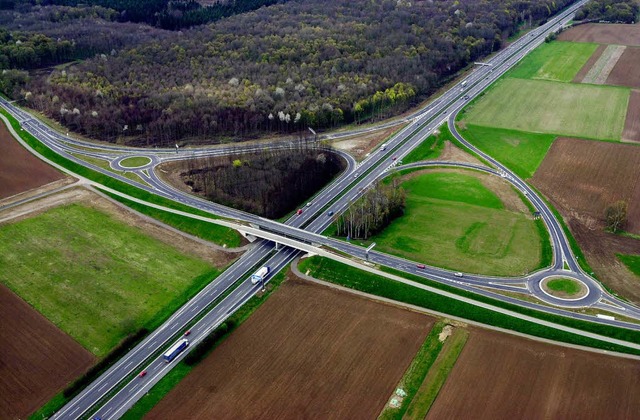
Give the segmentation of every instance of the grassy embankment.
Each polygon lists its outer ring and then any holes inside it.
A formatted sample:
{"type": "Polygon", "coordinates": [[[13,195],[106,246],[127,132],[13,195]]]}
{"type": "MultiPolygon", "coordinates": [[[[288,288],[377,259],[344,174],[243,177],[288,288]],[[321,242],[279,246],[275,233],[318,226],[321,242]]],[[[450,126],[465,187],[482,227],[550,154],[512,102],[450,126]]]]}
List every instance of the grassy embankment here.
{"type": "MultiPolygon", "coordinates": [[[[7,118],[13,128],[27,144],[47,159],[62,166],[76,174],[128,195],[144,201],[193,214],[215,219],[219,217],[214,215],[156,195],[145,191],[78,164],[54,152],[28,133],[22,131],[19,123],[3,109],[0,109],[0,113],[7,118]]],[[[200,230],[207,232],[207,236],[202,239],[230,247],[238,247],[242,242],[241,236],[237,231],[218,225],[197,220],[192,220],[184,224],[193,225],[204,225],[200,230]]],[[[145,213],[149,206],[141,206],[141,212],[145,213]]]]}
{"type": "MultiPolygon", "coordinates": [[[[122,419],[127,420],[140,419],[147,413],[169,392],[185,377],[194,369],[198,364],[188,365],[184,360],[179,363],[148,392],[129,410],[123,415],[122,419]]],[[[214,343],[210,343],[211,347],[202,355],[201,361],[210,353],[229,335],[249,317],[278,287],[284,280],[286,276],[285,272],[280,272],[271,279],[267,285],[267,291],[260,295],[256,295],[229,317],[227,323],[233,327],[227,329],[225,333],[220,335],[214,343]]]]}
{"type": "Polygon", "coordinates": [[[415,176],[401,184],[407,192],[406,206],[404,215],[395,220],[380,233],[371,238],[370,242],[375,242],[378,250],[435,266],[467,272],[500,275],[520,275],[538,268],[541,261],[541,236],[529,214],[505,209],[503,202],[477,178],[469,174],[434,171],[415,176]]]}
{"type": "Polygon", "coordinates": [[[631,271],[638,276],[640,276],[640,255],[631,255],[617,254],[617,256],[627,267],[631,271]]]}
{"type": "Polygon", "coordinates": [[[60,328],[97,356],[102,357],[125,337],[143,327],[151,328],[177,309],[185,300],[218,275],[220,271],[204,261],[184,254],[166,244],[151,238],[138,229],[127,225],[100,211],[76,203],[52,209],[40,215],[0,227],[0,280],[60,328]]]}
{"type": "MultiPolygon", "coordinates": [[[[437,311],[470,320],[557,341],[597,348],[634,354],[640,354],[639,350],[586,337],[510,316],[421,289],[391,280],[385,277],[362,271],[326,258],[316,256],[303,260],[300,264],[300,270],[304,272],[308,271],[311,276],[357,290],[437,311]]],[[[640,342],[640,332],[583,321],[545,313],[463,291],[416,276],[404,275],[409,279],[435,288],[453,293],[501,308],[550,322],[634,343],[640,342]]]]}

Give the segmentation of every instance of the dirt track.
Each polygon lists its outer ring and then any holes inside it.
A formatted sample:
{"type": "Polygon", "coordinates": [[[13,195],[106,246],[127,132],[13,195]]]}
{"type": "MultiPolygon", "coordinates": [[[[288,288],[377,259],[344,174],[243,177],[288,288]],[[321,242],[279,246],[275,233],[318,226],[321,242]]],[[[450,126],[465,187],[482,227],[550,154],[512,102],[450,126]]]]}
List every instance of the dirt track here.
{"type": "Polygon", "coordinates": [[[430,411],[427,419],[583,419],[636,419],[640,409],[640,361],[623,359],[560,347],[485,330],[471,329],[471,334],[458,360],[430,411]]]}
{"type": "Polygon", "coordinates": [[[0,123],[0,199],[12,196],[16,194],[47,184],[65,177],[62,173],[38,159],[21,146],[10,134],[4,123],[0,123]]]}
{"type": "Polygon", "coordinates": [[[579,25],[561,33],[557,39],[563,41],[586,42],[604,44],[611,44],[631,46],[640,46],[640,25],[616,24],[602,24],[593,23],[589,24],[579,25]]]}
{"type": "Polygon", "coordinates": [[[96,359],[69,336],[65,334],[7,288],[0,283],[0,342],[4,348],[0,364],[0,419],[24,418],[36,410],[93,364],[96,359]]]}
{"type": "Polygon", "coordinates": [[[623,141],[636,142],[640,143],[640,91],[636,90],[632,90],[630,96],[624,130],[622,136],[623,141]]]}
{"type": "Polygon", "coordinates": [[[210,419],[276,418],[281,419],[319,418],[370,419],[378,415],[411,361],[433,323],[431,318],[317,285],[290,279],[244,324],[225,341],[158,404],[146,418],[153,419],[177,418],[210,419]]]}

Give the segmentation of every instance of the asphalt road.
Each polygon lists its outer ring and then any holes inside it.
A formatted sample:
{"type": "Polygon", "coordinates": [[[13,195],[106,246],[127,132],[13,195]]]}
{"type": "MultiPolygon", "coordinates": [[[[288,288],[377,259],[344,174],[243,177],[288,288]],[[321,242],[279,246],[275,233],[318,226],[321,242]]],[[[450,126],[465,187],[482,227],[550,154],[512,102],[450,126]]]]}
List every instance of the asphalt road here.
{"type": "MultiPolygon", "coordinates": [[[[411,123],[391,139],[386,150],[374,152],[358,166],[352,157],[344,156],[348,166],[347,171],[317,195],[301,215],[291,217],[285,225],[189,196],[163,183],[152,169],[161,162],[195,156],[236,153],[268,147],[290,147],[279,143],[275,143],[228,148],[172,149],[145,150],[92,144],[70,138],[54,131],[27,113],[0,99],[0,104],[22,122],[22,127],[60,154],[78,163],[130,184],[130,179],[91,165],[71,154],[76,153],[111,159],[113,169],[131,170],[139,174],[150,186],[138,186],[152,193],[225,217],[250,223],[263,229],[308,243],[321,244],[376,263],[516,304],[592,321],[592,317],[583,316],[558,308],[550,308],[502,296],[486,289],[513,291],[529,290],[532,294],[561,307],[595,306],[605,296],[627,315],[640,314],[637,309],[606,294],[595,281],[580,270],[559,224],[547,207],[527,185],[489,157],[484,157],[498,168],[497,176],[504,176],[526,195],[541,212],[551,233],[554,251],[554,265],[549,269],[520,278],[506,279],[469,275],[458,277],[452,272],[433,267],[417,268],[416,263],[373,251],[366,255],[362,247],[319,235],[332,221],[326,214],[329,209],[337,214],[345,209],[373,182],[390,169],[443,122],[452,120],[466,102],[464,95],[475,96],[542,41],[549,31],[558,27],[558,22],[567,20],[578,4],[486,61],[490,66],[476,68],[466,79],[464,89],[460,82],[423,109],[408,118],[411,123]],[[574,277],[586,283],[590,293],[580,301],[559,300],[549,296],[540,289],[540,281],[547,276],[558,274],[574,277]],[[151,163],[135,170],[120,167],[121,160],[131,156],[148,156],[151,163]],[[571,271],[562,270],[566,261],[571,271]]],[[[125,379],[144,369],[148,372],[144,378],[135,377],[98,409],[97,415],[103,418],[117,418],[138,399],[176,363],[165,364],[161,359],[161,353],[180,337],[189,323],[204,312],[203,318],[191,327],[190,339],[194,345],[255,294],[259,287],[245,280],[216,305],[212,305],[240,279],[245,279],[260,265],[270,265],[275,273],[286,265],[300,252],[291,248],[274,249],[272,242],[261,240],[253,248],[185,305],[161,326],[56,414],[53,418],[76,418],[86,412],[125,379]]],[[[599,320],[606,324],[630,326],[619,321],[599,320]]],[[[354,133],[342,133],[334,136],[348,136],[354,133]]]]}

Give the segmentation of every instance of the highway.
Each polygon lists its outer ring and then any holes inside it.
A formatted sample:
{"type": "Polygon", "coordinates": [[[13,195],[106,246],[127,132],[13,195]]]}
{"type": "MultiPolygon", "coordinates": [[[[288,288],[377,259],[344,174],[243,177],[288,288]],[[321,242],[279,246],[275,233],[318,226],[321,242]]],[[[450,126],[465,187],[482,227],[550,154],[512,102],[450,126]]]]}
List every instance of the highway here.
{"type": "MultiPolygon", "coordinates": [[[[452,162],[421,163],[421,165],[450,165],[485,171],[502,177],[523,192],[540,212],[552,238],[554,261],[552,267],[517,278],[499,278],[466,274],[460,278],[452,272],[434,267],[418,268],[415,262],[373,251],[366,254],[363,247],[320,235],[332,221],[326,211],[342,212],[374,182],[397,167],[399,161],[444,122],[452,123],[457,113],[467,102],[464,96],[475,97],[543,40],[547,33],[568,20],[582,1],[495,55],[483,66],[474,69],[466,79],[466,85],[457,84],[423,109],[408,117],[410,123],[387,142],[387,151],[378,150],[358,165],[352,157],[343,154],[348,169],[313,198],[311,206],[305,207],[301,215],[293,216],[283,224],[193,197],[165,184],[153,170],[160,163],[195,156],[206,156],[292,146],[276,142],[238,147],[145,150],[83,142],[58,133],[24,111],[3,100],[0,104],[19,120],[24,128],[57,153],[77,163],[155,194],[228,219],[241,221],[307,244],[315,244],[340,251],[351,256],[507,302],[544,311],[607,324],[639,329],[638,325],[612,320],[605,320],[571,312],[563,308],[596,307],[640,319],[640,310],[607,294],[596,281],[582,271],[576,262],[564,233],[554,215],[531,188],[500,164],[468,144],[452,126],[452,132],[458,139],[493,165],[495,169],[452,162]],[[588,294],[579,300],[563,300],[547,295],[539,285],[544,279],[556,275],[575,278],[588,286],[588,294]],[[139,184],[125,177],[86,162],[76,155],[107,158],[115,170],[129,170],[138,174],[148,185],[139,184]],[[525,291],[556,307],[544,306],[502,295],[500,291],[525,291]],[[119,162],[130,156],[147,156],[151,163],[135,169],[123,168],[119,162]],[[563,270],[565,262],[571,270],[563,270]]],[[[90,412],[99,401],[96,416],[103,418],[118,418],[177,362],[166,364],[161,359],[161,353],[180,337],[195,318],[203,317],[190,328],[192,347],[257,292],[260,287],[245,280],[251,272],[261,265],[270,265],[275,272],[287,266],[301,252],[288,246],[275,250],[273,242],[259,239],[254,247],[186,304],[161,326],[59,411],[53,418],[77,418],[90,412]],[[124,382],[123,387],[107,399],[106,395],[124,382]],[[135,375],[145,369],[147,374],[143,379],[135,375]]],[[[338,135],[349,136],[352,132],[338,135]]]]}

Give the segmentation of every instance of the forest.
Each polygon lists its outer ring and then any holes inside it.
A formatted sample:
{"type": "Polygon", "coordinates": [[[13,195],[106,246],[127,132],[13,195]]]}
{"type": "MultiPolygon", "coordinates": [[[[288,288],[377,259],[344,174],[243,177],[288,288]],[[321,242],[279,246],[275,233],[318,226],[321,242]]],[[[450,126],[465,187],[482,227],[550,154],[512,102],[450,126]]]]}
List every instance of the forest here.
{"type": "Polygon", "coordinates": [[[289,149],[266,149],[257,153],[185,160],[180,175],[183,181],[193,192],[214,202],[272,219],[278,219],[293,211],[329,182],[344,169],[345,164],[341,157],[326,148],[320,148],[313,143],[307,144],[303,143],[289,149]]]}
{"type": "MultiPolygon", "coordinates": [[[[129,0],[86,0],[81,7],[77,0],[15,1],[0,12],[0,25],[7,30],[0,54],[1,73],[0,90],[22,103],[55,119],[71,130],[101,140],[136,145],[171,145],[175,143],[216,143],[236,141],[265,134],[306,132],[308,127],[318,130],[382,119],[406,110],[428,97],[469,64],[501,48],[507,38],[523,28],[537,25],[574,0],[439,0],[435,1],[291,0],[247,12],[243,11],[262,2],[228,1],[219,4],[233,7],[232,16],[184,30],[163,30],[158,21],[135,20],[127,5],[142,3],[129,0]],[[49,48],[36,48],[43,43],[49,48]]],[[[179,3],[147,0],[161,9],[151,15],[157,16],[179,3]]]]}
{"type": "Polygon", "coordinates": [[[640,10],[637,0],[591,0],[577,11],[575,18],[577,20],[590,20],[627,23],[635,23],[640,10]]]}

